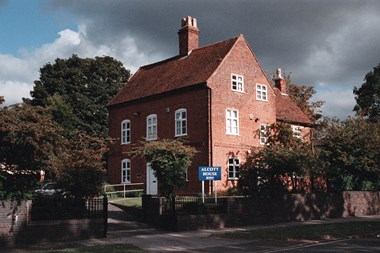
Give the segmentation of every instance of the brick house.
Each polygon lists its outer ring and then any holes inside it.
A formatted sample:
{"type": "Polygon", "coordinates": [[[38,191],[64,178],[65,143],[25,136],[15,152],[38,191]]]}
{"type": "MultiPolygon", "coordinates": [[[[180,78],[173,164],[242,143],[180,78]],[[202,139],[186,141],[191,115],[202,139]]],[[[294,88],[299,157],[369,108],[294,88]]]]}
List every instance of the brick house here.
{"type": "MultiPolygon", "coordinates": [[[[290,123],[298,137],[306,136],[312,123],[295,104],[286,93],[286,84],[279,71],[274,88],[270,83],[250,46],[242,35],[209,45],[198,47],[199,32],[195,18],[187,17],[182,20],[179,32],[179,54],[171,58],[145,66],[140,67],[130,80],[108,104],[109,114],[109,135],[120,140],[110,147],[108,169],[109,183],[114,184],[127,184],[143,183],[147,194],[157,194],[157,181],[145,159],[128,157],[128,153],[133,145],[144,138],[148,140],[177,138],[184,137],[190,145],[194,146],[198,151],[187,173],[188,180],[181,191],[192,194],[201,192],[201,183],[198,179],[198,166],[222,166],[222,180],[218,182],[218,189],[224,190],[236,184],[239,176],[239,166],[244,160],[250,146],[265,146],[265,127],[275,122],[284,121],[290,123]]],[[[212,190],[211,182],[206,182],[206,189],[212,190]]]]}

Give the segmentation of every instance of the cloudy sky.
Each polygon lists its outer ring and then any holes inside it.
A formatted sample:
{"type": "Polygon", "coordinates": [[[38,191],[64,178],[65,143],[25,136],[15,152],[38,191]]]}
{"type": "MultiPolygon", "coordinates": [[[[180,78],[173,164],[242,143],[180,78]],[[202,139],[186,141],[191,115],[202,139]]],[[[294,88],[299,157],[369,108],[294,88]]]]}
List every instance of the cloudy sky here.
{"type": "Polygon", "coordinates": [[[39,78],[39,67],[58,58],[67,58],[74,54],[84,57],[109,55],[123,62],[124,66],[134,72],[141,66],[173,56],[178,53],[178,39],[177,34],[180,24],[180,19],[186,16],[196,17],[200,31],[200,46],[205,45],[243,34],[251,46],[264,70],[268,73],[273,73],[279,66],[292,75],[293,82],[297,84],[313,85],[317,91],[314,99],[327,101],[322,111],[325,116],[344,119],[351,114],[355,101],[352,92],[354,86],[360,87],[366,74],[380,62],[380,0],[320,0],[316,1],[298,0],[123,0],[36,0],[32,1],[12,0],[0,0],[0,95],[5,96],[7,105],[20,102],[22,97],[28,97],[34,81],[39,78]]]}

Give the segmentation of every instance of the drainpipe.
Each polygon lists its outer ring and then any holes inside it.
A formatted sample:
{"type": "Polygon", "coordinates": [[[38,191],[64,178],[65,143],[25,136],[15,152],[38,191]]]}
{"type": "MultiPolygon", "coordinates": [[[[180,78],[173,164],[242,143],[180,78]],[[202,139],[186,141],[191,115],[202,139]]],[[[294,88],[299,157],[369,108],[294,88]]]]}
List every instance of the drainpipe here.
{"type": "MultiPolygon", "coordinates": [[[[212,91],[210,87],[207,87],[208,91],[208,114],[209,112],[208,121],[208,136],[209,148],[208,146],[209,152],[209,166],[213,166],[213,146],[212,141],[213,143],[212,134],[212,91]]],[[[209,185],[209,193],[213,191],[212,186],[209,185]]]]}

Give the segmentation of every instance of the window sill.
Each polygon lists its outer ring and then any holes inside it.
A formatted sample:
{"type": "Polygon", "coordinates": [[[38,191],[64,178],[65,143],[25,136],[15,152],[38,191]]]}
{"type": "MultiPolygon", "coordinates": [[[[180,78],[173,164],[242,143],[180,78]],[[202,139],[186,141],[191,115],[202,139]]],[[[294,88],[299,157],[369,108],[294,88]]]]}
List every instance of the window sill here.
{"type": "Polygon", "coordinates": [[[187,134],[184,134],[180,135],[176,135],[173,137],[182,137],[189,136],[187,134]]]}
{"type": "Polygon", "coordinates": [[[239,93],[245,94],[245,91],[233,90],[232,88],[231,91],[239,93]]]}

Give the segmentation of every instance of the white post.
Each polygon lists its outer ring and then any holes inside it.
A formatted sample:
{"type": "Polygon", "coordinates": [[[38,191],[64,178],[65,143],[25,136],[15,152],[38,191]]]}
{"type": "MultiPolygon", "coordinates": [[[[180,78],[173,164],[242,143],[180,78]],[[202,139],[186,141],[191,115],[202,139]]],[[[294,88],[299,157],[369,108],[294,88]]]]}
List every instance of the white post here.
{"type": "Polygon", "coordinates": [[[217,181],[214,181],[215,196],[215,204],[217,204],[217,181]]]}
{"type": "Polygon", "coordinates": [[[123,195],[125,199],[125,183],[123,186],[123,195]]]}
{"type": "Polygon", "coordinates": [[[202,179],[202,203],[206,202],[205,201],[205,196],[204,189],[205,191],[204,186],[204,182],[202,179]]]}

